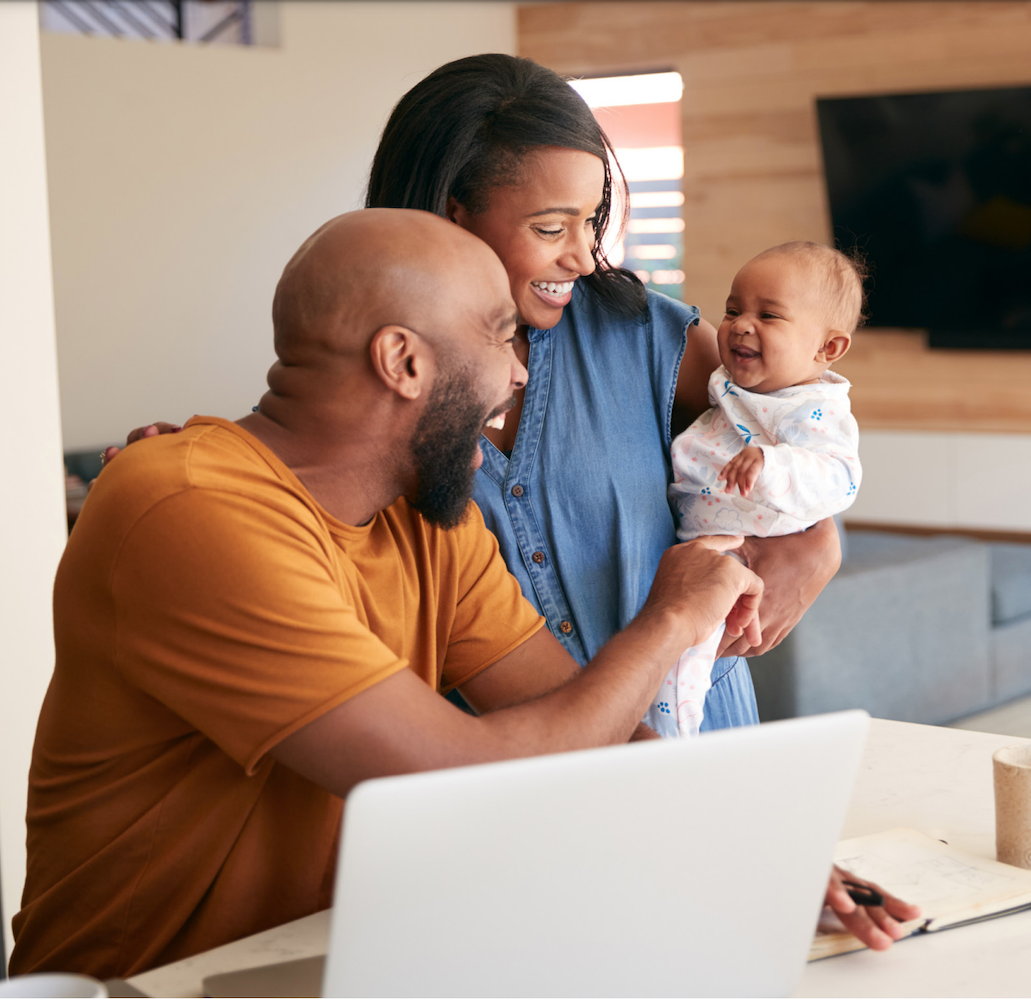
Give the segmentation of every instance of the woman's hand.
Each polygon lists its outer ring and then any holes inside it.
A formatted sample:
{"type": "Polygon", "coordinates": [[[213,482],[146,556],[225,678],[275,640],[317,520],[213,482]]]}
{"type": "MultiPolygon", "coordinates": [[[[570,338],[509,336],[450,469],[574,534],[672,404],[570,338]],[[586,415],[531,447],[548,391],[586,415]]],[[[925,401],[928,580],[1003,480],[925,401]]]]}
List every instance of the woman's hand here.
{"type": "Polygon", "coordinates": [[[824,519],[805,532],[769,538],[746,537],[739,551],[745,558],[749,566],[765,583],[759,614],[762,625],[762,642],[758,645],[750,645],[746,636],[732,637],[728,631],[721,642],[718,656],[759,655],[778,645],[797,623],[838,569],[841,561],[840,541],[833,519],[824,519]]]}
{"type": "MultiPolygon", "coordinates": [[[[141,427],[135,428],[127,435],[126,446],[142,439],[168,433],[177,433],[182,430],[181,426],[163,422],[158,422],[141,427]]],[[[116,446],[110,446],[101,453],[101,459],[104,466],[113,459],[122,449],[116,446]]]]}
{"type": "Polygon", "coordinates": [[[886,950],[905,933],[899,923],[916,919],[922,914],[918,906],[907,903],[887,893],[877,885],[858,878],[835,866],[832,870],[825,899],[825,905],[831,908],[844,927],[856,937],[873,950],[886,950]],[[884,901],[882,906],[865,906],[855,903],[848,894],[848,889],[843,883],[844,879],[868,887],[881,895],[884,901]]]}

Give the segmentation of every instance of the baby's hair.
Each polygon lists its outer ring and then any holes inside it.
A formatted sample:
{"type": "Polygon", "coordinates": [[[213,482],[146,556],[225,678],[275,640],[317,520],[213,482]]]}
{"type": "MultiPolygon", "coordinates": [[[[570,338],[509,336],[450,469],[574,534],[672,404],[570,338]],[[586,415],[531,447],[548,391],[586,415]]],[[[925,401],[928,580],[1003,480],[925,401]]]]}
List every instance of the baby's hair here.
{"type": "Polygon", "coordinates": [[[792,241],[773,247],[758,254],[756,259],[776,255],[788,255],[800,259],[818,277],[820,297],[826,301],[831,328],[851,334],[867,320],[864,310],[866,299],[864,282],[868,275],[868,267],[861,253],[855,249],[845,252],[827,245],[810,241],[792,241]]]}

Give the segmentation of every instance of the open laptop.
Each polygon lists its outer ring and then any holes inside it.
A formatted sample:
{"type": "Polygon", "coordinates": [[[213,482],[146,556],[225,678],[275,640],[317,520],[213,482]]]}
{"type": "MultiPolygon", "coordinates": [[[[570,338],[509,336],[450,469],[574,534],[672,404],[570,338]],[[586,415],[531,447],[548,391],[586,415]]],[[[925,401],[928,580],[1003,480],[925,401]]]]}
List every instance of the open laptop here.
{"type": "Polygon", "coordinates": [[[693,740],[664,740],[369,781],[348,796],[327,960],[310,960],[210,977],[204,981],[208,996],[313,995],[322,975],[322,996],[783,996],[793,992],[805,964],[866,734],[867,713],[854,711],[710,733],[693,740]]]}

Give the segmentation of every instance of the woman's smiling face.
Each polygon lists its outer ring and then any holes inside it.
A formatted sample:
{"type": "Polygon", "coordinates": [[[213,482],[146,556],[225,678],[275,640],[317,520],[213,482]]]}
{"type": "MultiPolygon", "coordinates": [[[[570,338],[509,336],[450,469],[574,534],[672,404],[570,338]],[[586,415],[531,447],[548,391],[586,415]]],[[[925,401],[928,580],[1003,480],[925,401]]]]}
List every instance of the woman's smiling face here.
{"type": "Polygon", "coordinates": [[[593,272],[596,266],[591,252],[596,242],[594,223],[604,190],[604,165],[598,157],[588,152],[557,147],[541,147],[527,154],[521,162],[519,182],[495,188],[489,192],[488,209],[475,215],[453,202],[449,207],[449,218],[485,241],[496,252],[506,269],[521,323],[547,330],[556,325],[571,297],[574,280],[593,272]]]}

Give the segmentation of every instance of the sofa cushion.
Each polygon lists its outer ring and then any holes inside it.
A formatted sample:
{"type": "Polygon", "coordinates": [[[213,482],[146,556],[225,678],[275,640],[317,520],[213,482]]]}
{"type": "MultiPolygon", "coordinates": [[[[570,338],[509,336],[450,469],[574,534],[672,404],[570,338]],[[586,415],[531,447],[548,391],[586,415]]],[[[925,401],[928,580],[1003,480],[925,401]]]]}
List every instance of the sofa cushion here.
{"type": "Polygon", "coordinates": [[[103,462],[100,457],[101,447],[97,446],[92,448],[84,450],[66,451],[64,455],[64,464],[68,474],[77,475],[87,483],[98,476],[103,466],[103,462]]]}
{"type": "Polygon", "coordinates": [[[989,546],[991,562],[991,599],[992,621],[996,625],[1013,621],[1031,614],[1031,545],[993,543],[989,546]]]}
{"type": "Polygon", "coordinates": [[[915,537],[885,532],[849,531],[849,557],[792,632],[774,650],[749,660],[761,721],[861,707],[876,717],[937,725],[988,707],[992,699],[989,665],[989,551],[985,544],[951,536],[915,537]]]}

